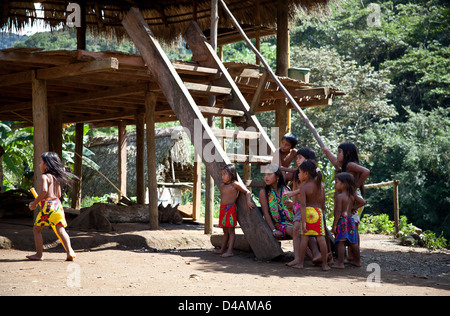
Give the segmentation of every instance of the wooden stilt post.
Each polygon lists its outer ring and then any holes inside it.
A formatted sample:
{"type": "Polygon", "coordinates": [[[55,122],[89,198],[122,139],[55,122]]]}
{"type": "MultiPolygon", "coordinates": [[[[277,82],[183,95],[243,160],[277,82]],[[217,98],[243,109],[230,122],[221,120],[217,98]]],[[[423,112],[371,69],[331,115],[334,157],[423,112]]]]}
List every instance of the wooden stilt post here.
{"type": "Polygon", "coordinates": [[[192,218],[193,220],[197,220],[200,216],[201,198],[201,164],[202,164],[200,156],[196,151],[195,155],[194,168],[194,175],[193,202],[193,207],[192,218]]]}
{"type": "Polygon", "coordinates": [[[136,125],[136,180],[137,204],[145,204],[145,151],[145,117],[143,113],[137,113],[135,117],[136,125]]]}
{"type": "Polygon", "coordinates": [[[397,235],[399,231],[399,205],[398,186],[400,182],[401,181],[393,179],[393,190],[394,210],[394,219],[395,231],[397,235]]]}
{"type": "Polygon", "coordinates": [[[145,113],[147,144],[147,160],[149,207],[149,221],[150,229],[155,230],[159,229],[158,204],[157,180],[156,178],[156,156],[155,133],[155,120],[154,116],[157,99],[157,94],[146,89],[145,96],[145,113]]]}
{"type": "MultiPolygon", "coordinates": [[[[118,176],[119,174],[118,184],[119,190],[126,195],[127,185],[127,144],[126,127],[126,123],[122,121],[119,123],[118,142],[118,176]]],[[[121,193],[119,193],[119,202],[122,197],[121,193]]]]}
{"type": "MultiPolygon", "coordinates": [[[[213,228],[213,221],[214,199],[214,180],[207,170],[205,182],[206,186],[205,197],[205,225],[204,230],[205,234],[212,234],[213,228]]],[[[217,38],[218,18],[218,0],[211,0],[211,45],[214,51],[218,50],[217,49],[217,38]]],[[[215,107],[216,103],[216,99],[215,96],[209,96],[209,107],[215,107]]],[[[212,127],[214,127],[214,117],[208,117],[208,124],[212,127]]]]}
{"type": "Polygon", "coordinates": [[[75,127],[75,145],[74,166],[74,173],[80,180],[74,182],[72,189],[72,196],[71,207],[74,209],[81,209],[81,198],[82,176],[82,161],[83,149],[83,145],[84,123],[77,123],[75,127]]]}
{"type": "MultiPolygon", "coordinates": [[[[42,189],[40,179],[41,172],[39,167],[41,158],[41,154],[49,150],[48,123],[48,113],[47,90],[47,85],[45,80],[37,80],[33,70],[32,83],[32,106],[33,118],[34,134],[33,138],[34,148],[34,157],[33,161],[34,171],[34,185],[39,193],[41,189],[42,189]]],[[[37,211],[35,211],[33,216],[37,216],[37,211]]]]}

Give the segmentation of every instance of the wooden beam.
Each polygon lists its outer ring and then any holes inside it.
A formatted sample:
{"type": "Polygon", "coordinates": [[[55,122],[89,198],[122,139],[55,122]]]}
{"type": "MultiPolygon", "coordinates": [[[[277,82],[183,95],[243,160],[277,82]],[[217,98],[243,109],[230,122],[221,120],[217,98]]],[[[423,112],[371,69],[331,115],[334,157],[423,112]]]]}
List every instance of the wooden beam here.
{"type": "MultiPolygon", "coordinates": [[[[39,80],[44,80],[57,79],[74,76],[112,70],[117,70],[119,66],[118,59],[110,57],[112,58],[101,59],[88,62],[82,62],[58,66],[35,70],[35,78],[39,80]]],[[[0,87],[29,83],[33,74],[31,71],[25,71],[16,73],[3,75],[0,76],[0,87]]]]}
{"type": "Polygon", "coordinates": [[[36,71],[36,79],[45,79],[47,80],[81,75],[84,74],[93,73],[111,70],[116,70],[119,68],[119,64],[117,58],[107,58],[86,62],[76,63],[68,65],[58,66],[44,69],[40,69],[36,71]]]}
{"type": "Polygon", "coordinates": [[[136,181],[137,203],[140,204],[145,204],[145,117],[144,113],[137,113],[135,117],[136,131],[136,181]]]}
{"type": "Polygon", "coordinates": [[[48,123],[47,85],[45,80],[38,80],[33,75],[31,79],[32,87],[32,106],[33,118],[34,134],[33,138],[34,154],[34,185],[39,193],[41,189],[40,177],[41,173],[39,166],[40,165],[41,155],[49,150],[48,123]]]}
{"type": "Polygon", "coordinates": [[[145,97],[145,117],[146,125],[147,147],[147,161],[148,183],[149,205],[149,219],[150,229],[155,230],[159,229],[158,202],[157,182],[156,173],[156,156],[155,133],[155,116],[154,118],[157,96],[155,93],[146,90],[145,97]]]}
{"type": "Polygon", "coordinates": [[[75,146],[74,169],[74,173],[80,180],[75,182],[72,188],[72,195],[71,208],[76,209],[81,209],[81,198],[82,176],[82,163],[83,149],[84,123],[77,123],[75,127],[75,146]]]}
{"type": "Polygon", "coordinates": [[[118,179],[119,197],[119,201],[121,200],[122,196],[121,192],[126,195],[127,189],[127,144],[126,125],[122,120],[118,126],[118,179]]]}

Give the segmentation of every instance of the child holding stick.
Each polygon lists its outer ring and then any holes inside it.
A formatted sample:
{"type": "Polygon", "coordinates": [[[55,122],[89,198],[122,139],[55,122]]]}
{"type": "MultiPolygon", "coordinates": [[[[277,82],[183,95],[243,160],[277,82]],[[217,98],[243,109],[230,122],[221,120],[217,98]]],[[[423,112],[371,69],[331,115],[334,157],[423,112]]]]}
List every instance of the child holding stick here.
{"type": "Polygon", "coordinates": [[[220,250],[215,253],[221,254],[221,257],[229,257],[233,256],[233,250],[235,239],[235,229],[237,222],[236,202],[240,191],[246,195],[248,208],[251,209],[255,208],[255,204],[251,201],[251,194],[248,189],[237,181],[237,174],[235,166],[231,164],[229,164],[222,168],[222,179],[223,183],[219,186],[221,197],[219,219],[219,227],[223,227],[224,235],[220,250]]]}
{"type": "Polygon", "coordinates": [[[342,269],[344,268],[345,246],[347,240],[351,249],[352,248],[353,260],[349,262],[353,265],[361,267],[360,252],[358,241],[357,227],[352,216],[352,211],[364,205],[365,201],[360,196],[356,195],[356,188],[353,175],[347,172],[343,172],[336,175],[335,182],[336,195],[335,196],[334,219],[332,231],[335,236],[335,241],[337,244],[338,260],[338,264],[332,267],[342,269]]]}
{"type": "Polygon", "coordinates": [[[33,230],[36,248],[36,254],[25,257],[31,260],[42,260],[43,256],[43,244],[42,231],[45,226],[52,226],[67,252],[67,261],[73,261],[76,256],[71,246],[70,239],[65,229],[67,225],[64,214],[64,210],[60,201],[61,193],[60,183],[69,183],[72,181],[68,176],[75,177],[75,176],[65,171],[60,159],[56,153],[52,152],[46,152],[41,155],[40,169],[42,173],[41,178],[41,191],[34,201],[30,203],[29,207],[32,211],[40,204],[40,212],[36,218],[33,230]]]}

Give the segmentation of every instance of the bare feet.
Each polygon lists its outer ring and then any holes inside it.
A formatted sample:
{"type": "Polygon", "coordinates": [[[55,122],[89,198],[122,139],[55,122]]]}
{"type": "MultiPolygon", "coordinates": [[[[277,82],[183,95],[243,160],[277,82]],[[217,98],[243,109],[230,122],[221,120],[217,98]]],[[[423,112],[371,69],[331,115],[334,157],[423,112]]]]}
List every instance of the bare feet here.
{"type": "Polygon", "coordinates": [[[350,264],[357,267],[361,267],[362,265],[361,261],[351,260],[353,261],[349,261],[350,264]]]}
{"type": "Polygon", "coordinates": [[[232,257],[235,255],[232,253],[226,252],[221,255],[222,258],[232,257]]]}
{"type": "Polygon", "coordinates": [[[338,264],[336,265],[337,264],[333,265],[333,268],[338,269],[344,269],[345,268],[344,264],[338,264]]]}
{"type": "Polygon", "coordinates": [[[26,256],[26,258],[30,259],[28,260],[37,261],[42,261],[43,259],[42,255],[35,254],[34,255],[26,256]]]}
{"type": "Polygon", "coordinates": [[[303,269],[304,268],[303,264],[298,263],[298,264],[293,265],[290,267],[297,269],[303,269]]]}
{"type": "Polygon", "coordinates": [[[285,264],[286,266],[293,267],[295,265],[299,264],[300,262],[301,261],[295,259],[285,264]]]}
{"type": "Polygon", "coordinates": [[[213,252],[213,254],[220,255],[222,255],[224,252],[224,250],[220,249],[215,249],[213,252]]]}
{"type": "Polygon", "coordinates": [[[326,263],[322,265],[322,269],[323,271],[327,271],[331,269],[327,263],[326,263]]]}
{"type": "Polygon", "coordinates": [[[71,252],[71,253],[67,255],[66,261],[72,261],[76,258],[76,254],[73,252],[71,252]]]}

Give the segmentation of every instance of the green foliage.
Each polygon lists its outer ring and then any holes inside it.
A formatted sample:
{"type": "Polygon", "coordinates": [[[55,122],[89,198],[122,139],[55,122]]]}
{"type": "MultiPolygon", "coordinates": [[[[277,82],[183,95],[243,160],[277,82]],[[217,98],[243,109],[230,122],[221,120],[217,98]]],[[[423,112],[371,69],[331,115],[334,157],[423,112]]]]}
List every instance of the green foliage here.
{"type": "MultiPolygon", "coordinates": [[[[436,231],[443,231],[445,237],[450,236],[450,228],[448,224],[448,211],[450,207],[450,184],[448,180],[450,176],[449,154],[450,150],[450,108],[445,109],[440,108],[432,111],[421,111],[417,114],[408,109],[408,121],[404,123],[390,123],[375,130],[368,131],[363,139],[367,142],[373,144],[370,161],[371,177],[377,181],[382,181],[386,179],[400,179],[399,191],[400,201],[400,213],[408,216],[417,226],[436,231]]],[[[368,190],[367,195],[370,208],[379,209],[392,208],[392,190],[368,190]]]]}
{"type": "Polygon", "coordinates": [[[408,105],[415,111],[422,109],[433,109],[440,106],[448,106],[450,102],[448,68],[449,68],[450,22],[448,15],[448,7],[445,2],[436,0],[408,2],[396,0],[392,1],[388,0],[349,0],[340,2],[340,6],[332,9],[329,18],[311,18],[300,14],[297,25],[292,32],[292,46],[300,43],[310,48],[321,48],[327,46],[335,48],[340,55],[348,57],[361,65],[370,64],[377,70],[387,70],[387,76],[395,86],[390,96],[400,115],[397,119],[404,119],[405,112],[403,106],[408,105]],[[368,7],[369,3],[377,3],[380,7],[380,27],[374,27],[367,23],[367,19],[371,13],[368,7]]]}
{"type": "Polygon", "coordinates": [[[429,230],[428,230],[423,233],[423,238],[424,246],[431,250],[446,248],[448,248],[449,244],[447,240],[444,238],[442,234],[438,237],[437,238],[435,233],[429,230]]]}

